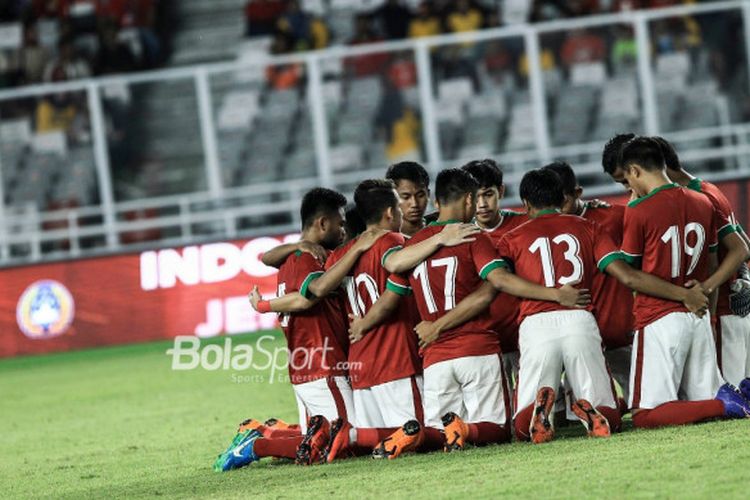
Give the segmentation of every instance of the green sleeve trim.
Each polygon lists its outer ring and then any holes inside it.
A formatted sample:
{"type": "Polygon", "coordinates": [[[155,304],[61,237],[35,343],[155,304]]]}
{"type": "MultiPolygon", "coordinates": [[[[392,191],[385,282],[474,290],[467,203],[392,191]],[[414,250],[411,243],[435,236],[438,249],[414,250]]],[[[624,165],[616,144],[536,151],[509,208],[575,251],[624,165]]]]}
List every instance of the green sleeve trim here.
{"type": "Polygon", "coordinates": [[[610,253],[606,255],[598,262],[597,266],[601,272],[605,272],[606,268],[613,262],[617,260],[626,260],[624,253],[617,251],[610,253]]]}
{"type": "Polygon", "coordinates": [[[642,255],[630,254],[621,250],[622,257],[624,261],[634,267],[640,267],[640,263],[641,261],[642,255]]]}
{"type": "Polygon", "coordinates": [[[718,252],[719,247],[718,243],[709,246],[709,251],[710,253],[714,253],[718,252]]]}
{"type": "Polygon", "coordinates": [[[495,259],[488,263],[480,270],[479,275],[482,280],[486,280],[488,275],[495,270],[503,267],[507,267],[507,264],[501,259],[495,259]]]}
{"type": "Polygon", "coordinates": [[[385,267],[385,263],[388,256],[389,256],[393,253],[398,251],[402,249],[403,247],[399,245],[400,246],[396,246],[392,247],[385,251],[381,258],[381,266],[385,267]]]}
{"type": "Polygon", "coordinates": [[[411,288],[396,283],[388,279],[386,285],[386,289],[400,296],[406,296],[411,294],[412,292],[411,288]]]}
{"type": "Polygon", "coordinates": [[[718,232],[718,236],[719,240],[721,240],[730,234],[738,232],[737,226],[736,226],[732,224],[726,224],[725,226],[721,228],[718,232]]]}
{"type": "Polygon", "coordinates": [[[307,299],[310,299],[312,294],[309,291],[309,287],[310,283],[324,274],[324,271],[316,271],[309,274],[305,279],[302,284],[300,288],[300,295],[307,299]]]}

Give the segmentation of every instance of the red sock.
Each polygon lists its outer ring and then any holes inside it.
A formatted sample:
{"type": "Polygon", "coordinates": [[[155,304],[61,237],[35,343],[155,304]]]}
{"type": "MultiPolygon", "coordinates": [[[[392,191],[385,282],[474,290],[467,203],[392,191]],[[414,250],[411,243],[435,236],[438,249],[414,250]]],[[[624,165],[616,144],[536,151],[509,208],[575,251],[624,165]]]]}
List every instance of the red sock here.
{"type": "Polygon", "coordinates": [[[482,422],[478,423],[471,423],[467,424],[469,431],[467,439],[470,443],[477,445],[492,443],[499,443],[510,442],[510,433],[506,427],[501,425],[489,422],[482,422]]]}
{"type": "Polygon", "coordinates": [[[296,437],[278,438],[271,439],[269,438],[260,438],[255,441],[253,452],[259,457],[266,457],[295,458],[297,448],[304,438],[300,435],[296,437]]]}
{"type": "Polygon", "coordinates": [[[422,440],[418,447],[418,451],[423,452],[429,452],[443,449],[445,442],[445,436],[440,430],[430,427],[423,427],[422,432],[422,440]]]}
{"type": "Polygon", "coordinates": [[[713,418],[722,417],[724,414],[724,406],[722,402],[717,400],[706,400],[702,401],[674,401],[663,404],[653,409],[647,410],[641,410],[634,414],[633,419],[634,426],[640,428],[653,428],[671,425],[681,425],[703,421],[713,418]]]}
{"type": "Polygon", "coordinates": [[[377,446],[380,442],[398,430],[398,428],[356,428],[357,437],[356,444],[362,447],[368,448],[371,450],[377,446]]]}
{"type": "Polygon", "coordinates": [[[269,429],[267,433],[264,433],[264,437],[271,438],[284,438],[301,436],[300,428],[298,427],[295,429],[288,428],[286,429],[269,429]]]}
{"type": "Polygon", "coordinates": [[[515,430],[516,438],[520,441],[530,441],[530,432],[529,430],[533,414],[534,405],[532,404],[520,411],[515,418],[515,430]]]}
{"type": "Polygon", "coordinates": [[[613,408],[604,406],[600,406],[596,408],[608,421],[610,428],[611,432],[620,432],[622,423],[620,410],[613,408]]]}

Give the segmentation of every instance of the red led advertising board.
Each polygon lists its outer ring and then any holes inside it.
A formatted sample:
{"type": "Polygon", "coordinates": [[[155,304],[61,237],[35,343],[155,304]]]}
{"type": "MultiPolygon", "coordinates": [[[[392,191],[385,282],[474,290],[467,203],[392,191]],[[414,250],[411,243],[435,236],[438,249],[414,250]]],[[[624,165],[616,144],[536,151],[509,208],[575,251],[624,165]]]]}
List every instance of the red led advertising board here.
{"type": "MultiPolygon", "coordinates": [[[[264,296],[274,295],[276,290],[276,271],[261,264],[260,258],[264,252],[282,242],[296,241],[300,235],[288,235],[148,251],[137,254],[119,255],[5,269],[0,269],[0,357],[6,357],[166,339],[181,335],[211,336],[248,332],[276,327],[276,315],[255,313],[249,305],[247,294],[256,283],[264,296]]],[[[717,183],[734,207],[736,217],[746,228],[750,209],[750,180],[717,183]]],[[[602,197],[609,202],[627,203],[627,196],[602,197]]]]}
{"type": "Polygon", "coordinates": [[[173,338],[178,335],[195,335],[201,337],[248,332],[276,327],[276,315],[255,313],[249,305],[247,294],[256,283],[264,295],[274,295],[276,290],[276,270],[260,263],[262,253],[283,242],[296,241],[299,235],[288,235],[148,251],[137,254],[110,256],[0,270],[0,357],[71,350],[88,347],[131,343],[173,338]]]}

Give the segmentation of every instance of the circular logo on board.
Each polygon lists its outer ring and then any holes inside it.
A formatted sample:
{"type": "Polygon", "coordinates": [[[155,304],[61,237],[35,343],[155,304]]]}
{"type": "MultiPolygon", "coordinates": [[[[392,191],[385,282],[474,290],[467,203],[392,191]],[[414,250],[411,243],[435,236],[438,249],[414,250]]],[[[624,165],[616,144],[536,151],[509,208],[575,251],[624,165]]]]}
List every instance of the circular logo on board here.
{"type": "Polygon", "coordinates": [[[73,297],[65,286],[55,280],[40,280],[29,286],[21,296],[18,302],[16,314],[18,326],[27,337],[34,339],[41,339],[54,337],[64,334],[68,329],[73,320],[75,307],[73,297]]]}

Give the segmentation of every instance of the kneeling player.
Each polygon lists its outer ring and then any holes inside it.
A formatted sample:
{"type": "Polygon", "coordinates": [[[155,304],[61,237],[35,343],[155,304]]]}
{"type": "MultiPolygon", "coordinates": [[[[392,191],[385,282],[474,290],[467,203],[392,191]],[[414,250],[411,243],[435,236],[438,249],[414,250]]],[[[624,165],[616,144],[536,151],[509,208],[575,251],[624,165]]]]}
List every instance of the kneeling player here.
{"type": "MultiPolygon", "coordinates": [[[[636,138],[623,145],[613,177],[627,186],[639,197],[628,205],[625,215],[622,251],[629,260],[640,263],[642,269],[682,286],[692,281],[699,281],[708,295],[729,278],[749,255],[747,247],[731,225],[727,226],[705,196],[672,184],[666,174],[664,157],[660,145],[651,138],[636,138]],[[717,248],[719,236],[728,253],[717,270],[709,277],[709,251],[717,248]],[[717,229],[723,226],[727,227],[720,236],[717,229]]],[[[635,427],[650,427],[691,423],[718,417],[750,417],[750,404],[728,384],[723,384],[716,361],[716,354],[709,317],[700,318],[690,313],[678,303],[644,293],[636,297],[634,311],[637,331],[633,350],[631,407],[635,427]]]]}
{"type": "MultiPolygon", "coordinates": [[[[433,338],[423,338],[425,401],[425,427],[421,428],[417,422],[408,422],[393,436],[382,443],[378,455],[393,458],[421,446],[430,449],[443,447],[447,450],[460,449],[468,442],[475,444],[506,442],[510,440],[510,418],[509,397],[496,333],[491,330],[492,319],[486,311],[475,319],[433,338]]],[[[489,281],[496,290],[537,299],[560,301],[573,306],[586,294],[568,287],[562,290],[547,288],[527,282],[502,270],[494,247],[486,234],[478,234],[475,241],[450,248],[441,248],[415,267],[408,280],[395,276],[390,277],[393,286],[414,291],[420,315],[423,321],[436,321],[482,285],[483,280],[489,281]]],[[[408,241],[405,248],[416,245],[438,233],[446,223],[470,221],[474,215],[478,183],[468,172],[457,169],[449,169],[440,173],[436,182],[436,194],[440,218],[408,241]]],[[[370,327],[381,319],[376,317],[382,313],[379,302],[365,317],[351,326],[353,330],[370,327]]]]}

